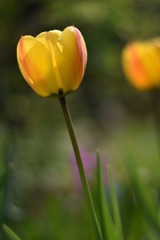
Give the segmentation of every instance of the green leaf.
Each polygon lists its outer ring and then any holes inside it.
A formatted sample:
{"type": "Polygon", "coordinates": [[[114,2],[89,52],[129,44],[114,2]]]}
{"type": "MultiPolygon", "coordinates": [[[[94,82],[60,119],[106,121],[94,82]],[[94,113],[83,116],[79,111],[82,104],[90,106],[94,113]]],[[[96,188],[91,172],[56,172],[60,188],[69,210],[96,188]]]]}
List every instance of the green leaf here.
{"type": "Polygon", "coordinates": [[[8,178],[10,175],[14,167],[13,163],[12,165],[10,165],[6,171],[0,176],[0,189],[2,189],[8,179],[8,178]]]}
{"type": "Polygon", "coordinates": [[[7,225],[3,224],[2,227],[7,234],[10,238],[12,240],[23,240],[15,234],[7,225]]]}
{"type": "Polygon", "coordinates": [[[117,200],[114,186],[112,174],[111,169],[112,168],[108,167],[109,177],[111,190],[112,200],[113,210],[115,225],[115,235],[117,240],[122,240],[123,238],[122,226],[121,221],[119,209],[117,200]]]}
{"type": "Polygon", "coordinates": [[[141,207],[144,213],[149,220],[150,221],[157,232],[160,233],[160,229],[159,214],[158,216],[159,211],[158,202],[157,204],[156,199],[154,199],[149,188],[142,179],[138,173],[136,164],[132,156],[129,155],[126,159],[128,170],[129,170],[132,182],[133,185],[136,193],[141,205],[141,207]]]}
{"type": "Polygon", "coordinates": [[[105,195],[103,184],[102,176],[101,161],[99,151],[97,154],[97,177],[98,195],[99,209],[100,221],[100,225],[102,233],[103,239],[106,240],[113,240],[115,239],[114,234],[114,228],[111,216],[108,209],[106,200],[105,195]]]}

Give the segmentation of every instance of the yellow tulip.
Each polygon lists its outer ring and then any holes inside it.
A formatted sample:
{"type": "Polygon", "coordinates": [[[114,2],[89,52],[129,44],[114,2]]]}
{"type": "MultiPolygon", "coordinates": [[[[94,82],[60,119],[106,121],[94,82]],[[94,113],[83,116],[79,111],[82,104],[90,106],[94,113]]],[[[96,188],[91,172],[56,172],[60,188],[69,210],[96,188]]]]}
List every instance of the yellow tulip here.
{"type": "Polygon", "coordinates": [[[133,85],[140,90],[146,90],[160,87],[160,46],[157,42],[159,41],[154,41],[135,42],[128,44],[124,49],[122,53],[122,64],[125,75],[132,84],[133,85]]]}
{"type": "Polygon", "coordinates": [[[65,27],[64,31],[54,30],[47,32],[43,32],[36,36],[35,38],[29,35],[23,36],[20,39],[17,46],[17,58],[20,70],[24,78],[36,93],[43,97],[52,96],[59,96],[60,93],[66,95],[66,94],[75,90],[78,88],[83,78],[87,61],[87,51],[86,47],[85,42],[82,35],[78,29],[74,26],[70,26],[66,28],[65,27]]]}

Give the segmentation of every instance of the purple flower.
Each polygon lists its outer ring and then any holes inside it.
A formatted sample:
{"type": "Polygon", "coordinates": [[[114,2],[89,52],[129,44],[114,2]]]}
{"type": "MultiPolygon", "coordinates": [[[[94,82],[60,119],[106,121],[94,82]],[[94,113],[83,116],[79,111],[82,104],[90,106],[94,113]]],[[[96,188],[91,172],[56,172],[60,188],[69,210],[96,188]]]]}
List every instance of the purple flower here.
{"type": "MultiPolygon", "coordinates": [[[[88,180],[89,185],[90,185],[96,181],[97,177],[96,178],[97,164],[97,156],[96,152],[91,152],[87,151],[84,147],[80,147],[80,151],[84,168],[87,180],[88,180]]],[[[77,190],[82,189],[82,185],[78,169],[76,161],[76,159],[73,153],[72,153],[71,157],[70,157],[73,169],[74,181],[74,185],[77,190]]],[[[101,161],[103,176],[104,181],[106,180],[107,176],[106,166],[107,162],[103,154],[101,156],[101,161]]]]}

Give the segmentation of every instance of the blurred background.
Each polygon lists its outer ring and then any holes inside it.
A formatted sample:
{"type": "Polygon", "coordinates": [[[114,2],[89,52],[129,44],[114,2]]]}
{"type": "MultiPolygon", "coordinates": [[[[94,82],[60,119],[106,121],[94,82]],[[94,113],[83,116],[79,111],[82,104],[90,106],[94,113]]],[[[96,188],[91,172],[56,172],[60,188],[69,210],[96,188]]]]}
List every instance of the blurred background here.
{"type": "MultiPolygon", "coordinates": [[[[155,229],[142,211],[131,180],[130,172],[125,161],[129,153],[134,157],[126,162],[135,161],[138,172],[151,191],[152,197],[158,202],[160,198],[159,164],[160,160],[156,133],[149,92],[139,92],[130,85],[123,74],[121,64],[121,52],[127,42],[137,39],[146,39],[155,37],[160,35],[160,0],[77,0],[52,0],[0,0],[0,140],[0,174],[14,164],[14,168],[1,191],[1,202],[0,221],[6,223],[23,239],[46,240],[50,239],[65,240],[71,239],[80,240],[94,239],[92,228],[83,196],[81,187],[75,173],[75,162],[70,141],[58,100],[49,98],[42,98],[35,94],[22,77],[17,64],[16,55],[16,47],[21,35],[30,35],[35,36],[41,32],[55,29],[62,30],[66,27],[74,24],[83,34],[88,50],[88,61],[84,79],[78,91],[68,96],[67,99],[73,120],[78,141],[84,155],[84,160],[94,162],[89,168],[89,180],[94,198],[96,203],[96,177],[95,167],[96,149],[101,148],[104,167],[108,162],[111,165],[115,182],[122,220],[124,235],[124,239],[159,239],[155,229]]],[[[104,169],[106,191],[108,191],[107,173],[104,169]]],[[[2,234],[2,239],[8,239],[6,235],[2,234]]]]}

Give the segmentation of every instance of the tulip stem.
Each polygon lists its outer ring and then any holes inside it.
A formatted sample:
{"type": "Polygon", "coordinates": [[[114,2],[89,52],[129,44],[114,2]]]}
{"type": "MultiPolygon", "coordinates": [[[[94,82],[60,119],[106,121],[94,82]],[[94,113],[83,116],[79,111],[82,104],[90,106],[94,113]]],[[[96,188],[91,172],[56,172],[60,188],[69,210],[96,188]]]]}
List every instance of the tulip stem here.
{"type": "Polygon", "coordinates": [[[154,120],[155,129],[157,137],[157,143],[159,155],[159,159],[160,157],[160,114],[159,103],[158,99],[159,97],[159,93],[155,90],[151,92],[150,96],[151,102],[151,106],[153,114],[154,120]]]}
{"type": "Polygon", "coordinates": [[[64,97],[60,95],[59,99],[62,108],[66,123],[69,133],[73,147],[73,148],[75,155],[79,172],[86,200],[90,216],[95,232],[96,236],[98,240],[103,240],[101,232],[97,218],[93,202],[90,191],[88,183],[86,177],[84,169],[82,160],[79,149],[73,126],[71,118],[68,107],[66,101],[64,97]]]}

